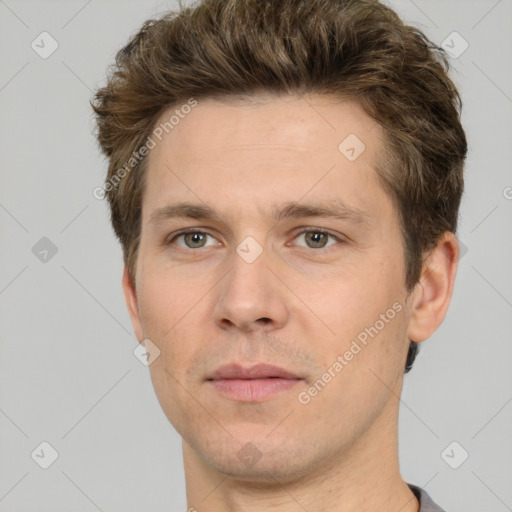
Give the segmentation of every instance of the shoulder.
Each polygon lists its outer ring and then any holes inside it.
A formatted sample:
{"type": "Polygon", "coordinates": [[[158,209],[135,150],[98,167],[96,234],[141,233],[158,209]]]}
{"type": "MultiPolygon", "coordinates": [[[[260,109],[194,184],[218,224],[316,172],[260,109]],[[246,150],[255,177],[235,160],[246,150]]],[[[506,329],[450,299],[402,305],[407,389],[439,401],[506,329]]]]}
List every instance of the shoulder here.
{"type": "Polygon", "coordinates": [[[408,484],[411,490],[416,496],[420,504],[419,512],[446,512],[435,503],[434,503],[426,491],[414,485],[408,484]]]}

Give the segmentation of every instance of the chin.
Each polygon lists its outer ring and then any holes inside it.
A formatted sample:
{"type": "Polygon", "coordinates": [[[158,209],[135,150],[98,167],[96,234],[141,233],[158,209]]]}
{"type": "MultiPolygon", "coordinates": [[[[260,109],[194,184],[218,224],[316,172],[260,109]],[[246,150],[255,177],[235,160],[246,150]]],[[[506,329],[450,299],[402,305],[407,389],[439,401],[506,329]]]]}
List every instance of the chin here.
{"type": "Polygon", "coordinates": [[[222,440],[209,438],[201,440],[195,439],[186,440],[199,459],[213,471],[227,475],[231,478],[242,483],[251,484],[280,485],[297,481],[315,472],[317,467],[323,464],[329,453],[321,454],[300,437],[286,441],[279,439],[271,440],[261,436],[259,441],[251,441],[249,436],[244,436],[245,441],[228,436],[222,440]]]}

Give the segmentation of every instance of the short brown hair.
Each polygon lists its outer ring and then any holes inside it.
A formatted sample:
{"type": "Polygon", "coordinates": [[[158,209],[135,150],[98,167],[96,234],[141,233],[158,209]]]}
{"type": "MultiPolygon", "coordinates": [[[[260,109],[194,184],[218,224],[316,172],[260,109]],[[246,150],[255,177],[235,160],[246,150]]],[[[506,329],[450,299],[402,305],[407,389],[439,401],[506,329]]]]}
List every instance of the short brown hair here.
{"type": "MultiPolygon", "coordinates": [[[[446,230],[455,233],[463,185],[463,166],[467,150],[466,138],[460,122],[461,99],[448,74],[449,65],[442,49],[431,42],[418,29],[404,24],[394,11],[375,0],[201,0],[193,6],[146,21],[141,28],[117,54],[115,65],[110,69],[107,85],[97,91],[92,103],[98,127],[97,138],[103,152],[109,160],[106,193],[110,206],[113,228],[121,243],[126,264],[133,282],[141,228],[141,214],[146,158],[136,160],[132,169],[119,181],[119,171],[147,140],[163,112],[190,99],[242,97],[261,93],[290,94],[316,93],[353,99],[384,128],[387,144],[378,171],[383,185],[393,198],[403,233],[406,268],[405,285],[410,291],[420,278],[423,259],[446,230]]],[[[405,370],[410,369],[417,351],[417,343],[411,342],[405,370]]]]}

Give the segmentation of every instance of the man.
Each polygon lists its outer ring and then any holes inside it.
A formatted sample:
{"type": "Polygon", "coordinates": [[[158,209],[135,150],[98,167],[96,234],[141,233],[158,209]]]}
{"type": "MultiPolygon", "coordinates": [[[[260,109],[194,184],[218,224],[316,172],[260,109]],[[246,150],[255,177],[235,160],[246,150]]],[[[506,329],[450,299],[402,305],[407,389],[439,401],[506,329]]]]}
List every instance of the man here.
{"type": "Polygon", "coordinates": [[[404,373],[413,365],[417,344],[429,338],[443,320],[451,298],[459,253],[455,230],[463,185],[462,172],[467,147],[460,121],[460,101],[441,51],[416,29],[404,25],[392,10],[373,0],[205,0],[146,24],[119,53],[107,84],[92,101],[98,124],[98,140],[109,161],[109,173],[103,191],[109,201],[114,229],[122,244],[125,264],[123,287],[135,334],[148,351],[152,381],[164,413],[182,437],[188,507],[199,512],[258,511],[425,512],[440,510],[423,490],[403,482],[398,465],[397,431],[399,402],[404,373]]]}

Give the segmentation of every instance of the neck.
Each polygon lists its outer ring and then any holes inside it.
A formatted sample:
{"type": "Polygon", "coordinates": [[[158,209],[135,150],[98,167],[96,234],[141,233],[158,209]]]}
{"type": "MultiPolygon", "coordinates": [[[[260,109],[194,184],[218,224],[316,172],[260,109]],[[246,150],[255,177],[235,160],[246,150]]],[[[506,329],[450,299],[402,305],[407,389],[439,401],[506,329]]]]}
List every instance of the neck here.
{"type": "Polygon", "coordinates": [[[263,483],[221,473],[205,463],[189,444],[183,441],[183,449],[188,508],[200,512],[268,512],[272,511],[299,512],[306,510],[337,512],[368,512],[378,510],[382,512],[418,512],[419,505],[414,495],[402,478],[399,471],[397,430],[398,418],[398,400],[394,399],[372,425],[350,448],[335,452],[318,467],[311,468],[306,476],[281,482],[269,475],[269,479],[263,483]]]}

